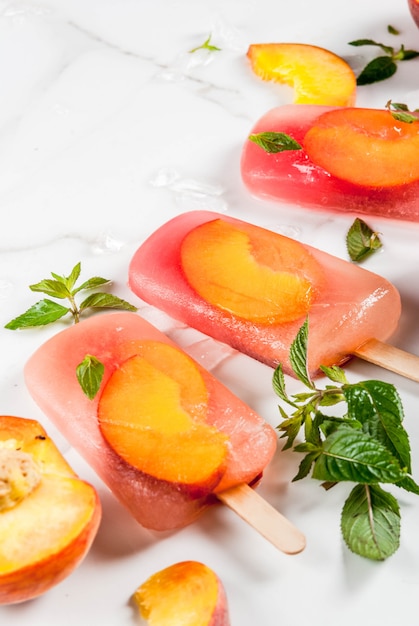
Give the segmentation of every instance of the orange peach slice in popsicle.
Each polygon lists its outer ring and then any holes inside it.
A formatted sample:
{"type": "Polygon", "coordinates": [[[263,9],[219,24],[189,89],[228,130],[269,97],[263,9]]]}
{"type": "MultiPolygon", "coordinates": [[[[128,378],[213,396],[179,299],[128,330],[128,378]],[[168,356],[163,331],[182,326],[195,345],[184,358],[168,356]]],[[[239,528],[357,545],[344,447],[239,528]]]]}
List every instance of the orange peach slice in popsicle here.
{"type": "Polygon", "coordinates": [[[396,120],[389,111],[360,108],[342,108],[323,113],[305,135],[303,144],[309,158],[317,165],[323,168],[332,175],[350,183],[370,187],[395,187],[419,180],[419,121],[410,123],[396,120]]]}
{"type": "Polygon", "coordinates": [[[221,581],[212,569],[202,563],[194,561],[183,561],[170,566],[150,576],[135,592],[134,599],[139,606],[141,617],[145,619],[150,626],[230,626],[226,595],[221,581]]]}
{"type": "Polygon", "coordinates": [[[117,454],[133,467],[155,478],[187,486],[191,493],[207,493],[217,485],[225,471],[228,449],[228,437],[205,422],[208,406],[208,392],[202,377],[192,360],[179,350],[161,342],[150,341],[136,344],[136,355],[126,360],[113,372],[102,393],[98,408],[98,418],[102,434],[117,454]]]}
{"type": "Polygon", "coordinates": [[[294,43],[263,43],[250,45],[247,54],[254,72],[264,80],[271,80],[291,86],[294,90],[294,104],[312,104],[338,106],[350,106],[355,103],[356,93],[356,78],[353,71],[345,60],[326,49],[314,45],[294,43]]]}
{"type": "Polygon", "coordinates": [[[246,320],[267,324],[289,322],[306,315],[310,307],[315,292],[322,279],[322,273],[317,263],[307,250],[297,242],[279,235],[275,239],[265,230],[254,231],[245,227],[240,228],[222,220],[215,220],[204,224],[191,231],[182,242],[181,253],[182,267],[191,286],[207,301],[246,320]],[[199,263],[195,262],[199,256],[199,263]]]}

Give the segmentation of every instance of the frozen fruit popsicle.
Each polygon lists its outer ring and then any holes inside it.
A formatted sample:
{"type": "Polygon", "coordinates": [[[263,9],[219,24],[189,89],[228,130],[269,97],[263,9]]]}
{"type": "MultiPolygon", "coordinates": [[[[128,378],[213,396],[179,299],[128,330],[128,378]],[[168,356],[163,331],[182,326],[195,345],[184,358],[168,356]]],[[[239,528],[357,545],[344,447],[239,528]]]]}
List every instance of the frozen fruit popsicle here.
{"type": "MultiPolygon", "coordinates": [[[[273,367],[280,362],[286,372],[292,374],[288,349],[308,315],[310,328],[308,355],[310,374],[315,377],[320,365],[342,364],[352,355],[356,354],[394,371],[414,377],[414,368],[399,366],[380,357],[379,351],[392,350],[384,342],[397,327],[401,311],[400,297],[395,287],[383,278],[355,265],[281,235],[231,217],[211,212],[195,211],[179,215],[159,228],[135,251],[129,267],[129,286],[139,297],[185,323],[273,367]]],[[[418,378],[418,359],[409,354],[413,358],[418,378]]]]}
{"type": "Polygon", "coordinates": [[[308,105],[287,105],[271,109],[257,122],[246,140],[242,151],[241,172],[243,182],[252,195],[262,198],[300,205],[307,208],[361,214],[379,215],[383,217],[419,222],[419,119],[411,123],[397,121],[389,110],[308,105]],[[299,147],[276,152],[268,151],[253,139],[263,133],[283,133],[296,141],[299,147]]]}
{"type": "Polygon", "coordinates": [[[149,529],[164,530],[181,527],[194,521],[202,510],[216,500],[215,495],[257,481],[276,450],[277,434],[268,424],[158,330],[135,313],[113,313],[88,319],[57,334],[39,348],[26,364],[25,376],[28,389],[37,403],[139,522],[149,529]],[[87,355],[97,358],[105,367],[99,393],[91,400],[84,393],[76,377],[77,367],[87,355]]]}

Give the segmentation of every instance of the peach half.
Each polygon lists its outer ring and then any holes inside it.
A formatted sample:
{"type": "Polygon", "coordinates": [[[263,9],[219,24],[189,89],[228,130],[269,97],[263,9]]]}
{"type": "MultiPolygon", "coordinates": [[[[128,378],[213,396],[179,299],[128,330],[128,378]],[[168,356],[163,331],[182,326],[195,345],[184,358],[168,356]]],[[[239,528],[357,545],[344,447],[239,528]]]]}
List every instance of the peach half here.
{"type": "Polygon", "coordinates": [[[314,45],[294,43],[263,43],[250,45],[247,54],[254,72],[262,79],[274,81],[288,85],[294,89],[294,104],[311,104],[337,106],[351,106],[355,104],[356,94],[356,78],[354,72],[345,60],[328,50],[314,45]]]}
{"type": "Polygon", "coordinates": [[[182,243],[181,252],[181,261],[183,270],[189,283],[202,298],[211,304],[246,320],[263,324],[284,323],[300,318],[308,313],[315,292],[322,280],[322,273],[317,262],[303,246],[294,240],[250,226],[239,227],[223,220],[215,220],[202,224],[188,233],[182,243]]]}
{"type": "Polygon", "coordinates": [[[150,576],[135,592],[134,599],[140,610],[141,617],[151,626],[230,626],[226,595],[222,582],[212,569],[202,563],[194,561],[183,561],[170,566],[150,576]]]}
{"type": "Polygon", "coordinates": [[[34,420],[11,416],[0,416],[0,604],[11,604],[31,599],[42,594],[65,578],[78,566],[89,550],[97,531],[101,517],[101,506],[95,488],[77,477],[39,423],[34,420]]]}

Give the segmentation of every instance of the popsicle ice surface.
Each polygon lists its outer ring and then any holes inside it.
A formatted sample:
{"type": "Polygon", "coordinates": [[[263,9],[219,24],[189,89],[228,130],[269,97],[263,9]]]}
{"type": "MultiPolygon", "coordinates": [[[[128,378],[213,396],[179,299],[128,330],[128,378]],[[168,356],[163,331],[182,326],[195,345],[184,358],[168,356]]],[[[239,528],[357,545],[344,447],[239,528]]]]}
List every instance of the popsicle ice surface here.
{"type": "Polygon", "coordinates": [[[419,222],[419,118],[409,123],[397,120],[389,110],[309,105],[287,105],[271,109],[257,121],[244,142],[241,159],[241,175],[245,186],[251,194],[257,197],[314,209],[380,216],[388,218],[419,222]],[[263,147],[254,139],[266,133],[284,134],[296,142],[299,147],[273,152],[263,147]]]}
{"type": "Polygon", "coordinates": [[[53,336],[34,353],[25,366],[25,380],[30,393],[48,418],[55,423],[67,439],[83,456],[116,496],[143,526],[157,530],[173,529],[189,524],[208,506],[215,501],[214,494],[239,484],[257,482],[276,450],[277,434],[267,423],[157,329],[135,313],[112,313],[89,318],[53,336]],[[77,367],[87,356],[96,358],[105,368],[99,391],[91,400],[84,392],[76,375],[77,367]]]}
{"type": "Polygon", "coordinates": [[[293,374],[289,359],[290,346],[305,320],[309,320],[308,367],[312,376],[317,375],[320,365],[343,364],[358,347],[371,338],[383,341],[393,333],[397,326],[401,311],[400,297],[395,287],[385,279],[360,267],[282,235],[225,215],[203,211],[194,211],[179,215],[163,225],[141,244],[131,259],[129,270],[129,286],[140,298],[166,312],[171,316],[236,349],[273,367],[281,363],[285,372],[293,374]]]}

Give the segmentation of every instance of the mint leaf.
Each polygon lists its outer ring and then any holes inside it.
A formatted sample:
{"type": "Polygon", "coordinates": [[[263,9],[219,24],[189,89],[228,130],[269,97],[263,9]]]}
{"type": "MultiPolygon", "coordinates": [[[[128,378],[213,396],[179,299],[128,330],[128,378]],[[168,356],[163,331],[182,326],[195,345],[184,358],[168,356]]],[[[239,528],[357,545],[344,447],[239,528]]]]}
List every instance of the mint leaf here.
{"type": "Polygon", "coordinates": [[[369,62],[358,76],[356,81],[358,86],[366,85],[385,80],[389,78],[395,74],[397,70],[397,64],[391,57],[385,56],[380,56],[369,62]]]}
{"type": "Polygon", "coordinates": [[[94,356],[87,354],[81,363],[76,368],[76,376],[81,387],[86,396],[91,400],[95,397],[100,388],[105,369],[103,363],[94,356]]]}
{"type": "Polygon", "coordinates": [[[349,481],[366,484],[383,483],[397,483],[403,479],[405,475],[395,457],[389,452],[385,446],[366,433],[342,423],[338,428],[327,437],[322,448],[322,453],[317,460],[312,473],[313,478],[324,481],[349,481]]]}
{"type": "Polygon", "coordinates": [[[61,299],[65,299],[71,296],[71,292],[66,285],[62,282],[57,280],[45,279],[38,283],[29,286],[31,291],[44,293],[49,296],[61,299]]]}
{"type": "Polygon", "coordinates": [[[364,432],[368,433],[385,446],[398,460],[402,468],[411,473],[410,445],[407,433],[402,425],[404,414],[400,397],[393,385],[380,381],[363,381],[355,385],[347,385],[343,389],[348,406],[348,415],[362,423],[364,432]]]}
{"type": "Polygon", "coordinates": [[[290,361],[293,369],[297,377],[308,387],[314,387],[308,375],[307,362],[308,338],[308,330],[309,324],[307,318],[303,325],[300,329],[290,348],[290,361]]]}
{"type": "Polygon", "coordinates": [[[43,299],[28,309],[26,312],[12,320],[7,324],[4,327],[11,330],[17,330],[34,327],[47,325],[58,320],[67,314],[70,309],[48,299],[43,299]]]}
{"type": "Polygon", "coordinates": [[[374,560],[384,560],[396,552],[400,543],[400,510],[396,499],[390,494],[386,492],[378,485],[356,485],[343,506],[341,517],[341,531],[346,544],[351,551],[366,558],[374,560]]]}
{"type": "Polygon", "coordinates": [[[257,144],[268,153],[277,153],[290,150],[301,150],[302,146],[290,136],[284,133],[268,131],[249,135],[249,140],[257,144]]]}
{"type": "Polygon", "coordinates": [[[79,305],[80,313],[89,308],[100,309],[110,308],[115,309],[119,309],[129,311],[135,311],[138,309],[126,301],[114,295],[106,293],[94,293],[89,296],[79,305]]]}
{"type": "Polygon", "coordinates": [[[347,234],[346,241],[347,250],[351,260],[358,263],[363,261],[372,254],[382,247],[381,241],[377,233],[370,228],[362,219],[356,217],[347,234]]]}

